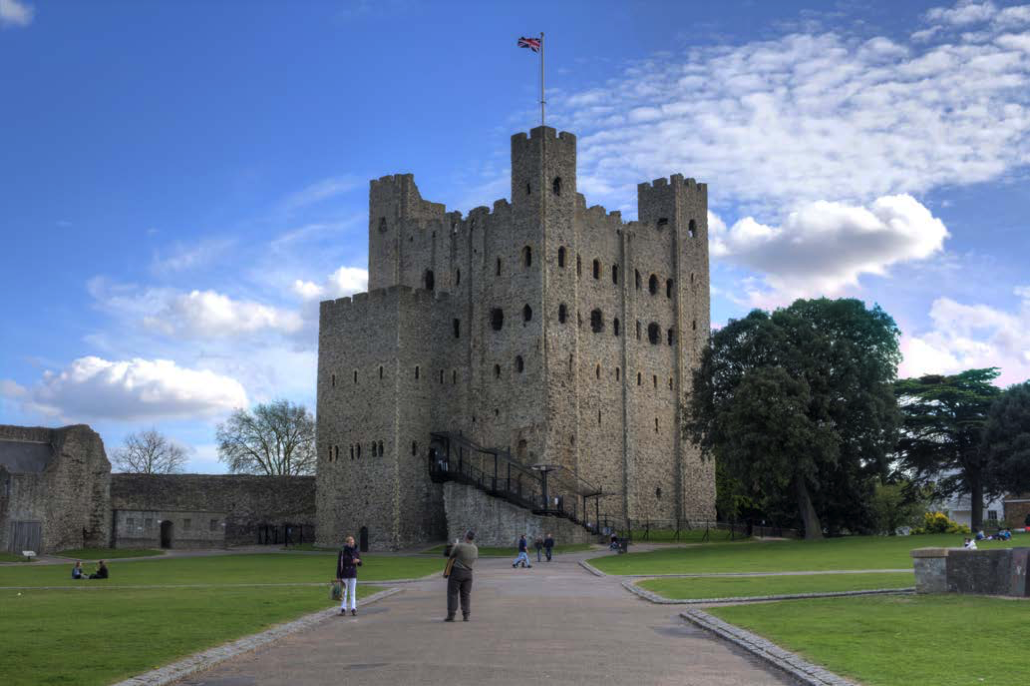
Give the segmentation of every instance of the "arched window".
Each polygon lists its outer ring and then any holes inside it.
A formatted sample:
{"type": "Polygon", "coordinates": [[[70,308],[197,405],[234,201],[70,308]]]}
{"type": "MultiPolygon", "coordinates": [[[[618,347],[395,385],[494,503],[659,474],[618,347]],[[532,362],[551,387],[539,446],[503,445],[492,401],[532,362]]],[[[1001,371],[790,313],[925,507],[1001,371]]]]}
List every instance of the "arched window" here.
{"type": "Polygon", "coordinates": [[[522,373],[524,370],[524,361],[522,356],[516,356],[515,361],[515,368],[518,373],[522,373]]]}
{"type": "Polygon", "coordinates": [[[456,318],[452,322],[453,334],[455,338],[460,338],[460,319],[456,318]]]}
{"type": "Polygon", "coordinates": [[[612,267],[612,280],[613,284],[618,284],[618,266],[613,264],[612,267]]]}
{"type": "Polygon", "coordinates": [[[603,315],[600,309],[594,309],[591,313],[591,328],[594,333],[600,333],[604,328],[603,315]]]}
{"type": "Polygon", "coordinates": [[[500,331],[503,327],[504,316],[502,308],[493,308],[491,311],[491,326],[493,330],[500,331]]]}
{"type": "Polygon", "coordinates": [[[496,379],[499,379],[501,375],[501,368],[499,364],[495,364],[494,367],[494,375],[496,379]]]}
{"type": "Polygon", "coordinates": [[[558,265],[561,269],[565,267],[566,251],[565,247],[560,247],[558,251],[558,265]]]}
{"type": "Polygon", "coordinates": [[[666,282],[666,292],[667,298],[672,298],[673,288],[673,280],[669,278],[666,282]]]}
{"type": "Polygon", "coordinates": [[[598,279],[600,278],[600,274],[601,266],[599,260],[595,259],[593,262],[593,278],[598,279]]]}
{"type": "Polygon", "coordinates": [[[532,263],[532,250],[531,246],[525,246],[522,251],[522,257],[523,263],[526,268],[531,267],[532,263]]]}
{"type": "Polygon", "coordinates": [[[661,334],[659,325],[653,322],[648,325],[648,337],[649,341],[652,345],[656,345],[659,343],[661,334]]]}
{"type": "Polygon", "coordinates": [[[696,237],[697,233],[697,227],[695,219],[690,219],[688,227],[688,237],[692,238],[696,237]]]}
{"type": "Polygon", "coordinates": [[[561,303],[559,306],[558,315],[559,323],[565,324],[567,315],[567,307],[565,303],[561,303]]]}
{"type": "Polygon", "coordinates": [[[528,322],[532,320],[533,313],[531,308],[527,303],[523,309],[523,314],[524,322],[528,322]]]}
{"type": "Polygon", "coordinates": [[[618,318],[614,318],[613,323],[613,332],[614,336],[620,336],[620,321],[618,318]]]}
{"type": "Polygon", "coordinates": [[[561,177],[555,177],[552,185],[553,187],[553,191],[555,195],[560,196],[562,189],[562,182],[561,177]]]}
{"type": "Polygon", "coordinates": [[[641,288],[641,275],[639,271],[640,270],[635,270],[635,288],[638,290],[642,289],[641,288]]]}
{"type": "Polygon", "coordinates": [[[496,260],[496,266],[495,275],[500,276],[502,272],[502,260],[499,256],[496,260]]]}
{"type": "Polygon", "coordinates": [[[424,274],[424,283],[425,289],[429,291],[433,291],[435,286],[435,279],[434,274],[432,270],[426,270],[424,274]]]}
{"type": "Polygon", "coordinates": [[[658,285],[658,280],[656,276],[652,274],[649,280],[649,290],[650,294],[654,295],[657,293],[658,285]]]}

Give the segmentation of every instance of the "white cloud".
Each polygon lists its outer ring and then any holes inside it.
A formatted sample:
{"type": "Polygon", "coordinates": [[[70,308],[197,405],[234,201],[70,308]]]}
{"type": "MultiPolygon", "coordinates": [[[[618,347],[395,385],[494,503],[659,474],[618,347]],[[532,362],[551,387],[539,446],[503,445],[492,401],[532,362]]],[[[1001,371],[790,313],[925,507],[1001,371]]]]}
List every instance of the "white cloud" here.
{"type": "Polygon", "coordinates": [[[901,370],[902,376],[916,376],[927,373],[955,373],[965,369],[997,366],[1001,369],[1000,385],[1030,380],[1030,287],[1018,287],[1013,291],[1020,300],[1014,312],[981,304],[967,305],[945,297],[934,300],[930,311],[931,329],[917,335],[905,337],[902,342],[904,361],[901,370]]]}
{"type": "Polygon", "coordinates": [[[288,211],[300,209],[323,201],[330,198],[352,191],[362,186],[365,182],[354,176],[347,175],[327,178],[312,184],[301,190],[287,195],[282,202],[283,209],[288,211]]]}
{"type": "Polygon", "coordinates": [[[761,273],[780,297],[774,300],[816,295],[839,296],[846,288],[858,286],[859,277],[865,274],[885,275],[891,265],[927,258],[942,250],[948,229],[927,208],[909,195],[883,196],[866,207],[821,201],[806,204],[788,215],[782,226],[766,226],[751,217],[744,217],[728,229],[719,217],[709,214],[709,234],[712,256],[761,273]]]}
{"type": "Polygon", "coordinates": [[[348,296],[368,290],[368,273],[366,269],[350,267],[340,267],[330,275],[320,284],[310,281],[296,280],[292,287],[295,294],[305,301],[334,299],[348,296]]]}
{"type": "Polygon", "coordinates": [[[25,27],[33,22],[35,9],[32,6],[20,0],[0,0],[0,27],[25,27]]]}
{"type": "Polygon", "coordinates": [[[165,255],[155,254],[150,268],[155,274],[162,275],[196,269],[207,265],[221,257],[233,247],[236,243],[235,239],[215,238],[201,240],[193,244],[177,244],[171,247],[165,255]]]}
{"type": "MultiPolygon", "coordinates": [[[[657,57],[631,65],[601,88],[551,95],[555,124],[579,134],[580,187],[589,188],[593,178],[604,180],[612,194],[589,200],[617,207],[632,202],[632,183],[680,171],[708,183],[713,204],[742,203],[751,211],[783,213],[797,204],[823,199],[862,204],[884,195],[917,194],[948,184],[964,185],[996,179],[1030,161],[1030,60],[1021,45],[1027,33],[1010,29],[1025,9],[1009,8],[1007,29],[1000,24],[1001,11],[989,16],[978,35],[953,36],[943,29],[928,28],[906,41],[847,32],[797,33],[770,40],[730,46],[694,47],[674,57],[657,57]]],[[[969,4],[941,11],[940,21],[961,22],[974,15],[987,17],[989,6],[969,4]]]]}
{"type": "Polygon", "coordinates": [[[970,24],[984,22],[995,16],[998,10],[994,2],[982,2],[967,1],[957,3],[954,7],[948,8],[943,7],[933,8],[927,11],[926,16],[929,21],[958,26],[965,26],[970,24]]]}
{"type": "Polygon", "coordinates": [[[265,330],[293,333],[301,329],[303,324],[298,313],[254,302],[235,300],[223,294],[211,290],[201,291],[196,290],[171,297],[157,314],[143,317],[143,324],[147,327],[173,337],[200,338],[233,337],[265,330]]]}
{"type": "Polygon", "coordinates": [[[22,403],[25,408],[68,421],[110,419],[123,421],[164,418],[186,418],[195,419],[216,416],[247,405],[247,396],[242,385],[235,379],[206,370],[197,370],[180,367],[173,361],[159,359],[151,360],[136,358],[125,361],[109,361],[93,355],[77,359],[61,372],[46,372],[36,385],[26,388],[5,386],[4,393],[22,403]]]}

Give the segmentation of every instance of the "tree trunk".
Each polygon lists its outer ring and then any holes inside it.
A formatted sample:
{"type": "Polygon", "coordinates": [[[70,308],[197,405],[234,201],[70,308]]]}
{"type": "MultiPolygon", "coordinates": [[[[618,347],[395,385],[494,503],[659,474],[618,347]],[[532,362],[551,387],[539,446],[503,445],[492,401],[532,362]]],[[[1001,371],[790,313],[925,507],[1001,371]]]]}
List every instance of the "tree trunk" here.
{"type": "Polygon", "coordinates": [[[982,527],[983,521],[983,482],[980,473],[976,472],[969,475],[970,494],[971,506],[971,528],[974,533],[978,532],[982,527]]]}
{"type": "Polygon", "coordinates": [[[821,523],[812,503],[804,477],[799,476],[795,478],[795,485],[799,509],[805,530],[805,540],[815,540],[823,538],[821,523]]]}

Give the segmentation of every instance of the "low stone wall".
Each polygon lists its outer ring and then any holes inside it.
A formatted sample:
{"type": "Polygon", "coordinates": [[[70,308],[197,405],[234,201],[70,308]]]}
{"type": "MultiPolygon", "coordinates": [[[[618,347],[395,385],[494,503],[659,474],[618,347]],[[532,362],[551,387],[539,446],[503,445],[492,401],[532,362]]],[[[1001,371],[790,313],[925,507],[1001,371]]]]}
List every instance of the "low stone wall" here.
{"type": "Polygon", "coordinates": [[[916,593],[954,593],[1030,597],[1027,566],[1030,561],[1030,548],[971,550],[960,548],[920,548],[912,551],[916,581],[916,593]]]}
{"type": "Polygon", "coordinates": [[[476,544],[484,546],[512,546],[513,550],[519,536],[524,532],[531,543],[536,536],[544,537],[548,533],[553,534],[558,550],[564,544],[595,542],[595,537],[583,528],[564,518],[533,515],[529,511],[487,494],[471,486],[449,482],[444,484],[444,500],[447,523],[448,540],[461,539],[469,528],[476,532],[476,544]]]}
{"type": "MultiPolygon", "coordinates": [[[[276,477],[241,475],[209,475],[191,474],[169,475],[115,474],[111,478],[111,505],[115,527],[113,542],[114,547],[157,547],[161,540],[161,522],[171,522],[171,546],[175,548],[203,548],[258,544],[259,530],[263,525],[303,527],[305,541],[313,543],[315,531],[315,476],[276,477]]],[[[295,542],[300,529],[295,529],[295,542]]]]}

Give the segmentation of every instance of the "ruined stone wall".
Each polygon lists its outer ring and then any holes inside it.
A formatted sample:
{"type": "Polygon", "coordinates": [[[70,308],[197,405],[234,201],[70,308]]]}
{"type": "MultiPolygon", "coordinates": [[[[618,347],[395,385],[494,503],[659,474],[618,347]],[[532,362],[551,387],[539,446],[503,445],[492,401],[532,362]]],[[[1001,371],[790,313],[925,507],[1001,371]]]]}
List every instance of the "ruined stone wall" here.
{"type": "Polygon", "coordinates": [[[100,436],[86,425],[77,425],[54,429],[0,425],[0,440],[22,441],[49,445],[52,456],[42,473],[11,475],[6,488],[9,500],[6,522],[0,522],[5,546],[11,522],[21,520],[40,521],[42,525],[42,552],[105,545],[110,533],[109,501],[110,467],[100,436]]]}
{"type": "Polygon", "coordinates": [[[114,512],[115,529],[112,536],[112,546],[127,548],[160,546],[160,523],[171,521],[172,548],[198,548],[257,544],[260,526],[304,525],[305,536],[315,533],[315,476],[271,477],[266,476],[181,474],[171,475],[115,474],[111,476],[111,508],[114,512]]]}

